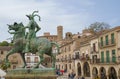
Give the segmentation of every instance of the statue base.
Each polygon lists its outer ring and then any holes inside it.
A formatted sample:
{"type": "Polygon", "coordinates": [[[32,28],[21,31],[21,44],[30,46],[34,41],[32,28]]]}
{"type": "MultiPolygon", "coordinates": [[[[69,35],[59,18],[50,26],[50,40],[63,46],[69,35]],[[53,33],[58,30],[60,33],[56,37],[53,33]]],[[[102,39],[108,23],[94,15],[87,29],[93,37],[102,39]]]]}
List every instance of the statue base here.
{"type": "Polygon", "coordinates": [[[20,68],[22,69],[18,69],[8,70],[7,75],[6,74],[5,79],[57,79],[57,76],[55,74],[55,69],[51,68],[37,69],[26,69],[20,68]]]}

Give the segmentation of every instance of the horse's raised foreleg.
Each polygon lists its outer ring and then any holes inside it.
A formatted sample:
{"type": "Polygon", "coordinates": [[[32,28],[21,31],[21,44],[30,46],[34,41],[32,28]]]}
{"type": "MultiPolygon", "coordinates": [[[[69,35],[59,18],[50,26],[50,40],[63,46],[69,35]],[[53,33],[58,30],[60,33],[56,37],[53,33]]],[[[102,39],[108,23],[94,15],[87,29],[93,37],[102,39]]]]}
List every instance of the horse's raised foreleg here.
{"type": "Polygon", "coordinates": [[[38,65],[42,63],[44,59],[43,54],[45,54],[41,51],[39,51],[39,56],[40,60],[34,68],[38,68],[40,66],[38,65]]]}
{"type": "Polygon", "coordinates": [[[22,67],[23,68],[25,68],[26,64],[25,57],[25,53],[20,53],[21,56],[24,64],[22,67]]]}

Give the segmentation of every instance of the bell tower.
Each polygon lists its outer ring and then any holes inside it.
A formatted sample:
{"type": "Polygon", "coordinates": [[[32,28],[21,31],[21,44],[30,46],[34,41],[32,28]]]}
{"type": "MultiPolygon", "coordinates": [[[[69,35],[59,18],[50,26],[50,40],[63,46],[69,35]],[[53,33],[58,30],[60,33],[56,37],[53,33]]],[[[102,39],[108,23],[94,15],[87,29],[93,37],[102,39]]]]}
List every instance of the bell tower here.
{"type": "Polygon", "coordinates": [[[60,41],[63,39],[63,26],[57,26],[57,40],[60,41]]]}

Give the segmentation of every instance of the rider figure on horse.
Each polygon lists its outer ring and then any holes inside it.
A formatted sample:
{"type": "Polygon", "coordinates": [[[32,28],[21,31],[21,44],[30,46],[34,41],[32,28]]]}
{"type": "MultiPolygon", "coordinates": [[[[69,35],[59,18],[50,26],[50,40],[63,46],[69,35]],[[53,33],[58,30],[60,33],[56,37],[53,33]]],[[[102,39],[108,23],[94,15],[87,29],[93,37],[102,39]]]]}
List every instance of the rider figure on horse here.
{"type": "Polygon", "coordinates": [[[36,33],[41,29],[37,23],[35,22],[34,17],[37,16],[39,17],[39,22],[40,20],[40,16],[36,14],[33,13],[38,13],[38,11],[34,11],[32,14],[28,15],[26,15],[29,19],[30,20],[28,25],[29,26],[25,27],[29,29],[29,32],[25,35],[27,35],[26,38],[27,36],[26,40],[27,39],[26,43],[27,42],[25,47],[25,51],[24,49],[23,53],[28,52],[30,52],[30,42],[32,38],[36,38],[36,33]]]}

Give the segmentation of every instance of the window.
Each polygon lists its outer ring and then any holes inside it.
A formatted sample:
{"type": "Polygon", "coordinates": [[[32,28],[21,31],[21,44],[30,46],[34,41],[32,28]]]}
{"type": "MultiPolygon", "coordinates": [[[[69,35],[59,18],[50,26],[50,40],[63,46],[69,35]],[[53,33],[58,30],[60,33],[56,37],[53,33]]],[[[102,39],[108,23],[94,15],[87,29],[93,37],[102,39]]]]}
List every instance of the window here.
{"type": "Polygon", "coordinates": [[[1,56],[3,53],[3,51],[1,51],[1,56]]]}
{"type": "Polygon", "coordinates": [[[60,70],[60,66],[59,64],[59,68],[60,70]]]}
{"type": "Polygon", "coordinates": [[[112,62],[116,62],[116,55],[115,57],[116,51],[114,50],[112,50],[112,62]]]}
{"type": "Polygon", "coordinates": [[[27,63],[30,63],[30,57],[27,57],[27,63]]]}
{"type": "Polygon", "coordinates": [[[106,51],[106,62],[109,63],[110,61],[109,51],[106,51]]]}
{"type": "Polygon", "coordinates": [[[63,70],[63,65],[62,68],[63,70]]]}
{"type": "Polygon", "coordinates": [[[79,52],[76,52],[76,57],[78,60],[79,56],[79,52]]]}
{"type": "Polygon", "coordinates": [[[102,50],[101,55],[101,62],[104,63],[104,52],[102,50]]]}
{"type": "Polygon", "coordinates": [[[96,45],[97,44],[93,43],[93,51],[96,52],[96,45]]]}
{"type": "Polygon", "coordinates": [[[71,69],[71,64],[69,64],[69,69],[71,69]]]}
{"type": "Polygon", "coordinates": [[[101,46],[103,46],[103,37],[101,37],[101,46]]]}
{"type": "Polygon", "coordinates": [[[16,65],[13,65],[13,69],[17,68],[16,67],[16,65]]]}
{"type": "Polygon", "coordinates": [[[34,61],[36,62],[34,63],[38,63],[38,57],[35,57],[34,61]]]}
{"type": "Polygon", "coordinates": [[[69,51],[71,51],[71,46],[69,46],[69,51]]]}
{"type": "Polygon", "coordinates": [[[67,60],[67,55],[65,55],[65,60],[67,60]]]}
{"type": "Polygon", "coordinates": [[[109,44],[108,39],[108,35],[105,36],[106,41],[106,45],[108,45],[109,44]]]}
{"type": "Polygon", "coordinates": [[[111,44],[114,44],[115,40],[114,39],[114,33],[112,33],[111,36],[111,44]]]}
{"type": "Polygon", "coordinates": [[[69,61],[71,58],[71,54],[69,54],[69,61]]]}

